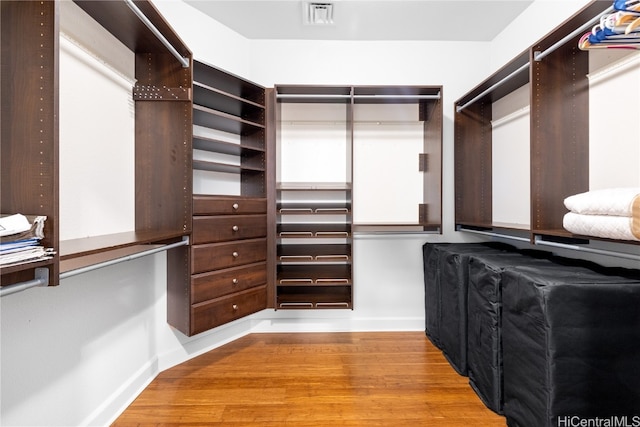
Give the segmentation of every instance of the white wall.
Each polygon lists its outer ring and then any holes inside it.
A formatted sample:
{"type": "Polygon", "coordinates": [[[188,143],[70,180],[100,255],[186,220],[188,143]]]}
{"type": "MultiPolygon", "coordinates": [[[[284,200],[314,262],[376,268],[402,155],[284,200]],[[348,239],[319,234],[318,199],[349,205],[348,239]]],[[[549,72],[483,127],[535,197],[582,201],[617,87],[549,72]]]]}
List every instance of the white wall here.
{"type": "Polygon", "coordinates": [[[490,61],[492,72],[498,69],[531,46],[573,14],[590,2],[590,0],[535,0],[530,6],[499,34],[495,38],[491,44],[490,61]]]}
{"type": "Polygon", "coordinates": [[[539,19],[551,19],[554,24],[544,25],[540,20],[530,28],[512,28],[506,37],[499,36],[494,43],[405,43],[248,41],[177,0],[156,0],[155,4],[194,52],[195,57],[265,85],[277,83],[412,84],[444,84],[444,236],[358,236],[354,243],[355,311],[267,311],[193,338],[186,338],[166,325],[166,264],[164,254],[155,255],[63,280],[58,288],[33,289],[0,299],[1,341],[1,391],[0,424],[42,426],[107,425],[159,371],[251,331],[355,330],[386,329],[422,330],[424,326],[421,245],[428,239],[454,240],[458,238],[453,231],[453,101],[494,71],[496,66],[527,47],[531,37],[539,38],[563,16],[556,3],[538,0],[548,13],[539,19]]]}

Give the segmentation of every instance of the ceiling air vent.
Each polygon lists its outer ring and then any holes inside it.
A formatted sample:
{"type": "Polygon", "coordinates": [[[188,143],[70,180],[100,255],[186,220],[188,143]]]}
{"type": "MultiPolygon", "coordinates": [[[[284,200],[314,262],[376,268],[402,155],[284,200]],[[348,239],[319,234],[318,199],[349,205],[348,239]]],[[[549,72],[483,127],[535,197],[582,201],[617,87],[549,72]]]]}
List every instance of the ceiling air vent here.
{"type": "Polygon", "coordinates": [[[305,2],[303,9],[303,19],[305,24],[312,25],[333,25],[333,15],[334,5],[331,3],[305,2]]]}

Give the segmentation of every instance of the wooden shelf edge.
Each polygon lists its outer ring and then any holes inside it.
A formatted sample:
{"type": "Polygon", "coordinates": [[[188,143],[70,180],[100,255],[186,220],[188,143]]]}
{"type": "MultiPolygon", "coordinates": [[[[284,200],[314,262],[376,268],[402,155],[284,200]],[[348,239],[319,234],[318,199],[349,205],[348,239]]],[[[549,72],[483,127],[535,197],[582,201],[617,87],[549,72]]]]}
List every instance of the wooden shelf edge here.
{"type": "Polygon", "coordinates": [[[119,233],[60,241],[60,260],[64,261],[96,254],[106,253],[112,251],[135,246],[176,241],[189,234],[182,231],[135,231],[119,233]]]}

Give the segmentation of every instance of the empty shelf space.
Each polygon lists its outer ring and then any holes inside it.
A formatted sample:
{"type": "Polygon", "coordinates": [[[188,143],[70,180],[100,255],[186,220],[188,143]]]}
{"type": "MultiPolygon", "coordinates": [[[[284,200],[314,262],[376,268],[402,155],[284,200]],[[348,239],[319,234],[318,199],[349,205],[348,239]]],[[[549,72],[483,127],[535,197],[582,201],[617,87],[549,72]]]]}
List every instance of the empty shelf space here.
{"type": "Polygon", "coordinates": [[[313,190],[336,191],[344,191],[351,190],[351,184],[344,182],[278,182],[277,185],[277,190],[286,191],[309,191],[313,190]]]}
{"type": "Polygon", "coordinates": [[[227,93],[207,85],[197,82],[193,82],[194,94],[194,104],[204,106],[208,108],[222,112],[257,123],[264,123],[264,106],[258,104],[227,93]]]}
{"type": "Polygon", "coordinates": [[[194,60],[193,67],[194,80],[202,86],[213,88],[222,94],[239,101],[258,106],[264,106],[265,102],[264,88],[239,76],[234,75],[198,60],[194,60]]]}
{"type": "Polygon", "coordinates": [[[264,131],[265,125],[250,121],[222,112],[198,105],[193,105],[193,124],[219,130],[230,133],[242,135],[249,135],[255,132],[264,131]]]}
{"type": "Polygon", "coordinates": [[[193,140],[193,148],[199,150],[214,152],[231,155],[248,155],[257,154],[265,152],[264,147],[259,147],[249,146],[245,143],[241,144],[224,141],[217,139],[194,135],[193,140]]]}
{"type": "Polygon", "coordinates": [[[217,172],[232,173],[240,173],[245,171],[264,172],[264,167],[253,167],[241,165],[236,165],[213,162],[197,160],[193,160],[193,169],[197,170],[201,170],[217,172]]]}

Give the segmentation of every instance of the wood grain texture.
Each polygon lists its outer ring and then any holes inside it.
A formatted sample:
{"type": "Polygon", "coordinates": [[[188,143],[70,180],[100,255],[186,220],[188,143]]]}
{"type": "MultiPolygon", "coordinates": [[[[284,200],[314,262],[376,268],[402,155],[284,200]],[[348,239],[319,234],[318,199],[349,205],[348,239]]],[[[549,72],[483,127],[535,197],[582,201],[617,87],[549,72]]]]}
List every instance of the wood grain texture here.
{"type": "Polygon", "coordinates": [[[468,385],[468,379],[457,374],[441,354],[421,332],[364,333],[251,334],[161,373],[114,423],[114,427],[156,427],[174,425],[241,426],[295,426],[299,427],[326,426],[447,426],[504,427],[505,419],[486,408],[468,385]]]}

